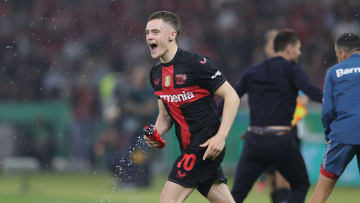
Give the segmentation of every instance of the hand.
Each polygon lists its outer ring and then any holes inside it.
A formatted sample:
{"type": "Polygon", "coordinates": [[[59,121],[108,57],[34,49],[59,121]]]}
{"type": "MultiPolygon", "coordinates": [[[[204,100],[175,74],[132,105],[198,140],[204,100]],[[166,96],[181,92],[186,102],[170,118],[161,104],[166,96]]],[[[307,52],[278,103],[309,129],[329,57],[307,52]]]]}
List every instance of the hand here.
{"type": "Polygon", "coordinates": [[[144,136],[148,137],[149,138],[148,145],[152,147],[153,146],[155,146],[156,145],[149,141],[155,141],[159,144],[157,148],[161,149],[162,148],[166,145],[166,141],[162,138],[160,134],[157,130],[154,125],[146,125],[143,130],[144,132],[144,136]]]}
{"type": "Polygon", "coordinates": [[[222,136],[217,134],[218,135],[216,135],[208,140],[204,143],[199,146],[202,147],[207,147],[207,149],[204,154],[203,159],[204,160],[208,158],[210,158],[213,160],[221,153],[224,148],[225,144],[225,137],[222,136]]]}
{"type": "Polygon", "coordinates": [[[160,148],[161,146],[162,145],[158,142],[145,135],[144,134],[144,139],[145,141],[148,145],[150,147],[160,148]]]}

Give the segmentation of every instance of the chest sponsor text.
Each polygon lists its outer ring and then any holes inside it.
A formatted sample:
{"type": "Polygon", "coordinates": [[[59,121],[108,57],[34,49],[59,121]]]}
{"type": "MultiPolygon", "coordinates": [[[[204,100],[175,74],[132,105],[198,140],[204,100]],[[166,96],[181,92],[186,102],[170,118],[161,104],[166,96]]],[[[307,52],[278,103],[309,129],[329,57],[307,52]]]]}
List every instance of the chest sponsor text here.
{"type": "Polygon", "coordinates": [[[160,95],[159,97],[163,100],[167,101],[168,102],[181,102],[189,100],[195,97],[194,93],[192,92],[187,92],[183,91],[181,94],[167,95],[160,95]]]}

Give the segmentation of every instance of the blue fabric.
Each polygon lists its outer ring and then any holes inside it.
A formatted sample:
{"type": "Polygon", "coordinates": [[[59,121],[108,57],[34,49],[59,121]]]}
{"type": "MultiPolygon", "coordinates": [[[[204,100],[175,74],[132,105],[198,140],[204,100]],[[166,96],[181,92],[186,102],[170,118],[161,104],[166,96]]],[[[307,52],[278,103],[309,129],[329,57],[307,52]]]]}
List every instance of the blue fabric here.
{"type": "Polygon", "coordinates": [[[340,143],[333,140],[329,140],[327,143],[326,152],[324,156],[323,163],[323,165],[325,170],[333,173],[339,176],[341,176],[347,165],[348,165],[355,155],[357,155],[358,160],[359,158],[360,146],[358,145],[349,145],[340,143]]]}
{"type": "Polygon", "coordinates": [[[334,140],[341,143],[360,145],[360,55],[354,54],[346,60],[330,68],[327,73],[324,85],[322,115],[322,120],[325,133],[327,139],[334,140]]]}

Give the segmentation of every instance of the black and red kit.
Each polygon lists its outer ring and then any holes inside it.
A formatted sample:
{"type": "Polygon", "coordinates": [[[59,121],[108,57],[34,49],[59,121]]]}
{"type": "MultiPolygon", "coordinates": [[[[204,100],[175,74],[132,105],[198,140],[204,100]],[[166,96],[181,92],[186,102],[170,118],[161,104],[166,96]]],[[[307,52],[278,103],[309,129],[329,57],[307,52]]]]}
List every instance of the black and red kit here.
{"type": "Polygon", "coordinates": [[[202,157],[206,149],[199,146],[215,135],[219,129],[220,123],[220,117],[216,107],[214,96],[214,92],[226,81],[224,77],[217,67],[206,57],[205,57],[179,49],[171,62],[164,64],[161,63],[154,66],[151,71],[150,76],[151,84],[155,91],[155,95],[162,101],[172,120],[175,125],[176,134],[182,154],[178,158],[175,163],[169,176],[169,180],[177,183],[186,187],[198,187],[198,189],[205,197],[213,182],[218,180],[224,182],[225,178],[224,179],[220,165],[223,159],[225,150],[214,160],[207,160],[203,161],[202,157]]]}
{"type": "Polygon", "coordinates": [[[172,61],[166,64],[159,64],[154,66],[151,71],[150,77],[151,83],[156,95],[161,99],[164,104],[176,127],[176,134],[182,151],[187,148],[198,148],[198,145],[203,143],[211,137],[215,135],[220,125],[220,119],[217,110],[213,92],[225,82],[225,78],[213,63],[207,58],[179,49],[172,61]]]}

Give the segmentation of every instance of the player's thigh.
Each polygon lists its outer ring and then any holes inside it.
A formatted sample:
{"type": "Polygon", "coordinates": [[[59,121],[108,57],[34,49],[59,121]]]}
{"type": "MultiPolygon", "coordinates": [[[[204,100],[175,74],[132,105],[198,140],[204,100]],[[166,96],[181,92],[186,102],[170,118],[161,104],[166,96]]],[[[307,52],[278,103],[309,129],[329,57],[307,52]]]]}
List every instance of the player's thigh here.
{"type": "Polygon", "coordinates": [[[187,188],[173,182],[169,181],[167,181],[161,193],[160,198],[160,203],[180,203],[184,201],[192,192],[195,189],[193,188],[187,188]]]}
{"type": "Polygon", "coordinates": [[[259,149],[259,141],[259,136],[254,135],[248,132],[245,136],[245,140],[239,161],[236,168],[233,189],[232,187],[232,192],[237,192],[241,191],[247,194],[250,190],[258,177],[264,172],[267,166],[266,161],[262,157],[261,153],[259,149]]]}
{"type": "Polygon", "coordinates": [[[280,160],[276,167],[282,176],[288,181],[292,188],[293,187],[308,187],[310,183],[309,184],[309,179],[305,163],[303,159],[302,155],[300,151],[296,146],[294,143],[291,147],[285,148],[284,151],[285,152],[283,156],[280,160]]]}
{"type": "Polygon", "coordinates": [[[214,183],[211,187],[207,196],[207,199],[212,203],[235,203],[235,201],[233,198],[227,185],[223,183],[214,183]]]}

